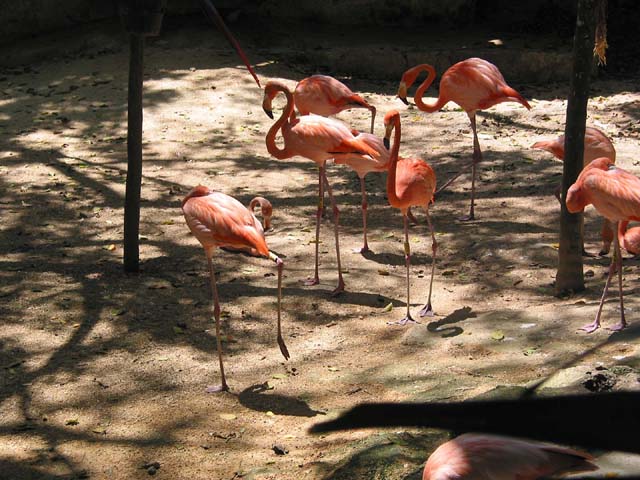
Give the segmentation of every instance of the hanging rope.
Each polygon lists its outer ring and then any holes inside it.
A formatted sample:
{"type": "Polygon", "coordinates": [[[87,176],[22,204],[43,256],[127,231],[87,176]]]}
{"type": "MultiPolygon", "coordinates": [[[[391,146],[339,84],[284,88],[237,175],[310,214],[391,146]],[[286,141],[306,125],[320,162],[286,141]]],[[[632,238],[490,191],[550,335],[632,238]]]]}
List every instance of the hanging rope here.
{"type": "Polygon", "coordinates": [[[596,24],[595,37],[594,56],[598,56],[598,61],[600,65],[606,65],[606,50],[608,46],[606,36],[607,38],[607,0],[596,0],[595,5],[595,14],[596,24]]]}

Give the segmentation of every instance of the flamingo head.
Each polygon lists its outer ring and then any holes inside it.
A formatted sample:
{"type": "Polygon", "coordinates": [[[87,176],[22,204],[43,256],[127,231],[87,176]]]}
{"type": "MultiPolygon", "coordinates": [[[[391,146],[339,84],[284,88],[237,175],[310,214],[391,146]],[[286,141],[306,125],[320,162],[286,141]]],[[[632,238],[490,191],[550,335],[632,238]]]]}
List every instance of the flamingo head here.
{"type": "Polygon", "coordinates": [[[249,205],[249,209],[253,212],[256,206],[259,205],[261,209],[261,213],[263,220],[263,229],[266,231],[271,228],[271,219],[273,212],[273,208],[271,202],[266,199],[262,197],[256,197],[251,200],[249,205]]]}
{"type": "Polygon", "coordinates": [[[584,190],[582,188],[581,182],[576,182],[568,189],[566,197],[566,202],[567,210],[571,213],[577,213],[582,211],[589,202],[586,198],[584,190]]]}
{"type": "Polygon", "coordinates": [[[278,82],[273,81],[269,81],[266,85],[264,91],[263,104],[262,102],[263,109],[269,118],[273,119],[272,104],[273,99],[275,98],[279,91],[283,91],[283,85],[278,82]]]}
{"type": "Polygon", "coordinates": [[[384,147],[388,149],[390,148],[390,140],[391,134],[393,130],[396,126],[396,124],[399,119],[399,112],[396,110],[392,110],[387,112],[384,118],[385,134],[383,140],[384,147]]]}
{"type": "Polygon", "coordinates": [[[404,103],[408,105],[407,96],[407,91],[415,82],[417,78],[424,69],[424,65],[418,65],[405,71],[402,76],[397,95],[404,103]]]}
{"type": "Polygon", "coordinates": [[[405,105],[409,105],[409,103],[407,99],[407,85],[405,81],[401,81],[399,86],[397,96],[405,105]]]}
{"type": "Polygon", "coordinates": [[[590,162],[588,165],[584,167],[583,171],[594,168],[605,171],[615,169],[615,163],[610,159],[606,157],[599,157],[590,162]]]}

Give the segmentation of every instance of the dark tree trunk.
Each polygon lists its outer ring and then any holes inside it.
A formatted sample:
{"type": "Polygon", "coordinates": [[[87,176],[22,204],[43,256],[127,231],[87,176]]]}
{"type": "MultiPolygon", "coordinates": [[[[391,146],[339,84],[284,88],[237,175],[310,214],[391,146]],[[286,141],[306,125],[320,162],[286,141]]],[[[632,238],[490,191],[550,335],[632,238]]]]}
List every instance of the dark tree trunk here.
{"type": "Polygon", "coordinates": [[[567,210],[565,202],[567,190],[576,180],[583,166],[584,138],[591,69],[593,64],[593,57],[595,22],[595,0],[578,0],[573,52],[573,70],[567,107],[565,133],[565,155],[563,167],[562,194],[560,233],[559,261],[555,287],[557,294],[584,289],[582,254],[582,213],[570,214],[567,210]]]}
{"type": "Polygon", "coordinates": [[[124,268],[126,272],[139,272],[139,229],[142,168],[142,134],[143,112],[142,102],[143,82],[143,64],[144,36],[140,34],[130,33],[130,54],[128,100],[128,125],[127,146],[128,158],[124,218],[124,268]]]}

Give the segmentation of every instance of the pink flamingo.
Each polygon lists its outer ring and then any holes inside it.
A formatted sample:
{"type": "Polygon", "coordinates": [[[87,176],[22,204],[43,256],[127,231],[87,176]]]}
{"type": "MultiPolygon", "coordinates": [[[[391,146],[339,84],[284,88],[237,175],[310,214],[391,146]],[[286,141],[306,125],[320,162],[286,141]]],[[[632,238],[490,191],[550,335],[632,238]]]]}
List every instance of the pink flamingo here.
{"type": "Polygon", "coordinates": [[[403,216],[405,240],[404,245],[406,269],[407,291],[407,315],[396,324],[404,325],[409,322],[415,322],[410,313],[410,283],[409,278],[410,256],[410,248],[408,234],[408,223],[407,210],[412,206],[420,206],[424,208],[432,240],[432,266],[428,300],[426,305],[420,310],[420,317],[433,316],[431,298],[437,248],[437,243],[429,213],[429,204],[433,202],[436,185],[436,177],[434,171],[427,162],[418,158],[399,158],[399,149],[401,137],[401,127],[400,116],[397,111],[393,110],[386,114],[384,119],[385,133],[384,142],[388,147],[391,134],[395,129],[393,147],[390,154],[389,169],[387,180],[387,195],[391,206],[400,209],[403,216]]]}
{"type": "MultiPolygon", "coordinates": [[[[601,131],[593,127],[586,127],[584,141],[583,167],[587,166],[593,160],[600,157],[605,157],[611,159],[615,164],[616,156],[616,151],[610,139],[601,131]]],[[[560,135],[557,139],[536,142],[531,148],[544,150],[550,152],[557,158],[562,161],[564,160],[564,135],[560,135]]],[[[610,250],[610,245],[614,235],[611,223],[607,219],[603,217],[602,230],[601,228],[602,247],[600,251],[600,255],[606,255],[610,250]]],[[[561,186],[558,186],[554,194],[560,203],[561,186]]]]}
{"type": "Polygon", "coordinates": [[[213,254],[216,247],[229,247],[237,249],[252,249],[258,252],[261,256],[268,257],[276,263],[278,272],[277,331],[277,342],[285,359],[289,359],[289,353],[281,333],[281,290],[283,263],[274,253],[269,251],[265,240],[262,226],[253,214],[237,200],[223,193],[211,190],[205,186],[199,185],[192,189],[182,202],[182,210],[190,230],[202,245],[205,251],[209,268],[213,303],[213,312],[216,323],[216,339],[222,385],[208,388],[209,393],[229,390],[224,373],[220,327],[220,306],[212,260],[213,254]]]}
{"type": "Polygon", "coordinates": [[[284,159],[299,155],[314,161],[319,168],[319,189],[316,219],[315,278],[306,280],[305,285],[314,285],[319,283],[319,237],[320,219],[323,207],[324,186],[326,186],[332,206],[338,271],[338,285],[331,294],[336,295],[343,291],[345,287],[342,275],[339,245],[339,214],[325,170],[326,161],[332,158],[339,162],[344,156],[367,155],[374,157],[379,153],[365,142],[358,140],[344,124],[334,119],[313,115],[296,116],[294,112],[293,95],[283,82],[271,81],[266,84],[263,102],[263,108],[268,117],[273,118],[272,101],[278,93],[282,92],[286,97],[287,103],[280,117],[269,130],[266,137],[266,146],[270,154],[278,159],[284,159]],[[278,131],[281,131],[284,141],[284,148],[277,147],[275,140],[278,131]]]}
{"type": "Polygon", "coordinates": [[[361,206],[363,221],[363,247],[354,251],[364,254],[370,251],[367,239],[367,214],[368,206],[365,181],[365,176],[371,172],[382,172],[387,171],[389,160],[389,152],[384,145],[382,139],[372,134],[366,133],[358,133],[354,131],[353,134],[357,133],[356,139],[369,145],[379,153],[373,156],[356,154],[357,155],[347,155],[343,157],[335,159],[335,163],[340,164],[345,164],[355,171],[360,180],[362,200],[361,206]]]}
{"type": "MultiPolygon", "coordinates": [[[[499,103],[512,101],[517,102],[530,109],[528,102],[515,90],[507,85],[501,73],[496,66],[485,60],[478,58],[470,58],[455,64],[445,71],[440,82],[439,96],[436,102],[431,104],[425,104],[422,99],[425,92],[432,83],[436,75],[434,67],[427,64],[418,65],[406,71],[403,75],[399,86],[398,97],[407,105],[407,90],[414,83],[421,72],[426,71],[428,75],[424,82],[418,87],[414,97],[415,104],[420,110],[430,113],[440,110],[447,102],[452,101],[459,105],[468,114],[473,132],[473,140],[474,148],[471,166],[472,172],[470,213],[462,220],[474,220],[474,209],[476,166],[482,159],[482,154],[477,136],[476,123],[476,110],[486,109],[499,103]]],[[[441,192],[468,168],[468,165],[438,189],[436,193],[441,192]]]]}
{"type": "Polygon", "coordinates": [[[322,75],[313,75],[302,80],[298,83],[293,93],[295,105],[302,116],[311,113],[327,117],[334,115],[344,110],[354,108],[366,108],[372,113],[371,124],[371,133],[373,133],[376,113],[376,108],[367,102],[360,96],[351,91],[348,87],[338,80],[330,76],[322,75]]]}
{"type": "Polygon", "coordinates": [[[629,223],[628,221],[620,221],[618,229],[618,237],[620,245],[623,248],[628,252],[633,255],[640,255],[640,227],[637,226],[633,228],[629,229],[627,228],[629,223]]]}
{"type": "MultiPolygon", "coordinates": [[[[569,188],[566,198],[566,205],[569,212],[574,213],[582,211],[586,205],[592,204],[598,212],[610,221],[617,227],[619,222],[640,221],[640,179],[625,170],[616,167],[610,159],[602,157],[594,160],[582,170],[575,183],[569,188]]],[[[626,327],[622,287],[622,261],[619,235],[614,235],[614,251],[607,278],[597,313],[594,322],[581,328],[590,333],[600,327],[600,318],[604,302],[614,271],[618,270],[618,276],[620,307],[620,322],[610,329],[616,331],[626,327]]]]}
{"type": "Polygon", "coordinates": [[[426,463],[422,476],[422,480],[451,480],[464,479],[487,480],[533,480],[544,477],[553,477],[564,474],[597,470],[597,466],[592,463],[593,457],[587,453],[555,445],[495,435],[472,433],[465,433],[439,446],[431,455],[426,463]]]}

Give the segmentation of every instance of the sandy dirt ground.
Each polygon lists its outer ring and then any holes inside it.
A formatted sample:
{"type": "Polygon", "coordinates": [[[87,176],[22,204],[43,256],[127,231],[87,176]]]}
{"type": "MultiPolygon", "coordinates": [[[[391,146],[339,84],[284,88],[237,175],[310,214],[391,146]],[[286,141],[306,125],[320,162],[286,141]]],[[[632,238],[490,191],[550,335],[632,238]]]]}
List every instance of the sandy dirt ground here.
{"type": "MultiPolygon", "coordinates": [[[[0,251],[0,477],[15,479],[141,479],[151,476],[168,479],[418,479],[420,466],[446,434],[402,429],[309,436],[307,428],[361,401],[463,400],[505,385],[523,385],[551,374],[589,348],[598,347],[568,370],[579,377],[600,368],[615,380],[604,389],[638,389],[640,304],[637,261],[625,254],[624,283],[626,314],[633,327],[618,334],[603,328],[590,335],[577,330],[594,318],[610,257],[585,257],[586,291],[564,298],[553,297],[557,255],[559,206],[552,193],[561,180],[562,165],[546,153],[529,149],[533,142],[559,135],[564,125],[567,85],[512,85],[531,101],[531,111],[509,102],[479,113],[480,140],[485,156],[479,172],[476,222],[457,221],[468,210],[470,178],[463,176],[430,207],[439,248],[434,283],[434,318],[403,327],[386,324],[403,317],[406,297],[401,214],[387,205],[384,174],[367,175],[371,255],[352,253],[362,242],[359,181],[353,171],[333,164],[327,170],[340,208],[340,240],[346,291],[336,298],[329,296],[338,278],[331,218],[322,222],[320,285],[306,288],[299,282],[313,273],[317,168],[301,157],[275,161],[266,151],[264,138],[272,122],[261,109],[262,93],[225,45],[198,31],[150,41],[145,58],[144,176],[142,189],[141,274],[125,275],[122,270],[122,212],[126,166],[126,94],[128,55],[126,48],[62,57],[0,72],[0,251]],[[275,267],[267,260],[222,252],[214,258],[223,312],[223,341],[230,392],[211,396],[204,388],[219,381],[206,263],[202,248],[188,231],[180,210],[181,198],[199,183],[234,196],[247,205],[254,195],[266,196],[274,205],[273,228],[266,241],[285,261],[283,329],[292,359],[284,361],[275,342],[275,267]]],[[[429,116],[396,100],[397,81],[344,79],[379,109],[376,132],[382,133],[382,114],[391,109],[401,110],[403,135],[400,155],[421,157],[432,164],[441,183],[469,160],[473,142],[467,116],[452,104],[429,116]]],[[[620,166],[640,175],[640,96],[637,83],[625,78],[595,80],[587,123],[603,130],[614,140],[620,166]]],[[[419,223],[410,228],[412,308],[415,315],[426,299],[431,261],[431,243],[423,211],[417,211],[419,223]]],[[[255,58],[262,81],[279,77],[292,86],[309,71],[263,53],[255,58]]],[[[585,215],[586,249],[598,252],[600,220],[592,208],[585,215]]],[[[364,132],[369,126],[368,111],[351,110],[337,117],[364,132]]],[[[604,308],[604,326],[615,324],[619,315],[614,288],[604,308]]]]}

